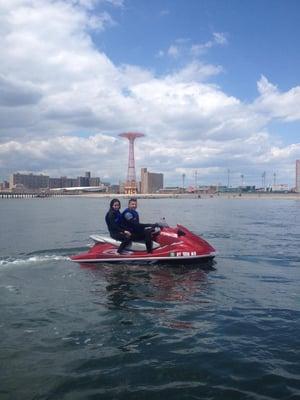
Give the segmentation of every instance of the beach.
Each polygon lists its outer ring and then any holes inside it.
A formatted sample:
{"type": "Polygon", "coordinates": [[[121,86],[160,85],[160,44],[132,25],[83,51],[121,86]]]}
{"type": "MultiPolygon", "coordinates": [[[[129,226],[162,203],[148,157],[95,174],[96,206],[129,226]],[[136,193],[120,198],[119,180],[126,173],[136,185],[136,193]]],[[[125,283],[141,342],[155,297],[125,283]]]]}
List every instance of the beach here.
{"type": "Polygon", "coordinates": [[[268,192],[250,193],[221,193],[221,192],[212,194],[204,193],[198,193],[200,194],[193,193],[171,194],[140,194],[131,195],[125,194],[107,193],[87,192],[83,192],[79,194],[69,194],[71,197],[75,196],[93,198],[123,198],[128,199],[134,197],[140,199],[195,199],[204,200],[215,199],[219,198],[231,200],[231,199],[238,200],[252,199],[265,200],[300,200],[300,193],[272,193],[268,192]]]}

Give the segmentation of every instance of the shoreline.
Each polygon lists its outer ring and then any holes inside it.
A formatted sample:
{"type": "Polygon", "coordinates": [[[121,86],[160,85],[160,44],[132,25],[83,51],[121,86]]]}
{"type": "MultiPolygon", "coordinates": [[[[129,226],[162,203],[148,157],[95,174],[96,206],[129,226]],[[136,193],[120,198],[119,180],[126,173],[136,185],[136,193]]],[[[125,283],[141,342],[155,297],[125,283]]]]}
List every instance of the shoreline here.
{"type": "Polygon", "coordinates": [[[80,197],[91,198],[101,198],[114,199],[112,198],[128,199],[132,197],[139,199],[188,199],[209,200],[216,199],[239,200],[247,200],[251,199],[256,200],[289,200],[300,201],[300,193],[276,193],[272,192],[242,193],[199,193],[155,194],[137,194],[133,195],[110,193],[90,192],[72,193],[71,192],[65,193],[58,193],[42,196],[32,193],[17,193],[13,194],[0,192],[0,198],[4,199],[7,198],[12,199],[16,198],[20,199],[35,198],[43,199],[48,198],[76,198],[80,197]]]}
{"type": "Polygon", "coordinates": [[[257,200],[261,199],[266,200],[300,200],[300,193],[236,193],[228,193],[206,194],[143,194],[129,195],[125,194],[93,193],[82,193],[80,194],[73,194],[68,196],[73,197],[101,198],[119,198],[128,199],[132,197],[139,199],[190,199],[209,200],[221,198],[231,200],[248,200],[250,199],[257,200]]]}

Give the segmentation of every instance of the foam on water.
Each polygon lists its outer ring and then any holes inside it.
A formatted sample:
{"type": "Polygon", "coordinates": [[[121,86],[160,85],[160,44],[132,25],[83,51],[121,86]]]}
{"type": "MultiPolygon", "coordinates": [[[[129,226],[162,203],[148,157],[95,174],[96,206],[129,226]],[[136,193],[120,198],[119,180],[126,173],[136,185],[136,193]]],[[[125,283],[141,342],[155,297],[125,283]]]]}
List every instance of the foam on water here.
{"type": "Polygon", "coordinates": [[[0,267],[21,266],[19,265],[35,264],[39,265],[42,263],[46,263],[56,261],[64,261],[69,260],[69,257],[65,256],[58,255],[52,254],[54,255],[33,256],[21,258],[9,258],[0,260],[0,267]]]}

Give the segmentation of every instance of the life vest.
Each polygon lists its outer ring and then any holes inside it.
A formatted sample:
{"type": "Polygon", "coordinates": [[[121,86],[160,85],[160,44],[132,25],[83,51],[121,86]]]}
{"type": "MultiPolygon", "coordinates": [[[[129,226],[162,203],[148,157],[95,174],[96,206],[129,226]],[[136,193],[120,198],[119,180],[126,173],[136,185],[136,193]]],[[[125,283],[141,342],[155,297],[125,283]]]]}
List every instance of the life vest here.
{"type": "Polygon", "coordinates": [[[121,225],[126,229],[127,229],[132,232],[135,231],[135,226],[139,224],[139,215],[137,211],[136,211],[128,208],[123,211],[121,221],[121,225]]]}

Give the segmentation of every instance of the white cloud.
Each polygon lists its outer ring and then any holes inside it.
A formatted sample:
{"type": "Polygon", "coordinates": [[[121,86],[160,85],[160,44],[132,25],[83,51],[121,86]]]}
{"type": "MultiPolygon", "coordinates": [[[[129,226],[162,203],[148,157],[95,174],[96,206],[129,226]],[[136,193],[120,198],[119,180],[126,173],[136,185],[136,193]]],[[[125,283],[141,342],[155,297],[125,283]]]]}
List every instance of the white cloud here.
{"type": "Polygon", "coordinates": [[[29,82],[24,82],[10,79],[0,75],[0,90],[1,94],[0,101],[0,106],[11,106],[11,107],[38,103],[42,95],[40,89],[33,84],[29,82]]]}
{"type": "Polygon", "coordinates": [[[224,46],[228,44],[227,36],[223,33],[214,32],[212,36],[212,39],[206,42],[202,43],[192,43],[191,45],[191,40],[187,38],[180,38],[176,39],[174,43],[170,45],[168,49],[165,51],[161,49],[157,53],[158,57],[168,56],[175,59],[183,58],[187,60],[191,58],[198,58],[206,53],[210,48],[218,46],[224,46]]]}
{"type": "Polygon", "coordinates": [[[106,3],[116,7],[123,7],[124,3],[124,1],[122,0],[64,0],[74,5],[79,5],[83,7],[88,9],[92,9],[98,4],[104,4],[106,3]]]}
{"type": "Polygon", "coordinates": [[[178,46],[175,45],[171,45],[168,50],[167,53],[170,56],[176,58],[180,55],[180,52],[178,46]]]}
{"type": "MultiPolygon", "coordinates": [[[[116,66],[105,54],[97,49],[90,36],[90,29],[105,29],[114,22],[108,14],[99,14],[96,19],[92,12],[95,5],[99,6],[102,2],[90,1],[13,0],[9,2],[0,2],[0,121],[0,176],[15,170],[47,173],[52,176],[63,175],[77,176],[87,169],[114,182],[124,179],[127,159],[127,142],[116,137],[119,132],[130,130],[144,131],[148,136],[136,142],[137,169],[145,166],[152,170],[166,173],[166,182],[178,183],[178,177],[184,170],[190,177],[195,169],[199,169],[199,175],[211,182],[229,167],[238,172],[251,169],[254,175],[259,176],[261,168],[291,165],[299,149],[299,144],[284,146],[280,143],[275,143],[267,130],[267,123],[276,117],[285,120],[298,120],[300,91],[298,87],[282,93],[264,77],[258,82],[259,98],[252,104],[245,104],[236,97],[228,95],[219,87],[211,83],[213,77],[223,72],[222,66],[196,61],[188,62],[164,76],[157,76],[154,71],[135,65],[116,66]]],[[[190,49],[190,42],[182,39],[169,49],[175,60],[182,54],[183,47],[190,49]]],[[[211,41],[204,44],[207,48],[228,43],[222,33],[215,33],[211,41]]],[[[121,7],[124,2],[111,0],[110,4],[121,7]]]]}
{"type": "Polygon", "coordinates": [[[228,41],[226,35],[223,33],[218,32],[214,32],[213,34],[214,40],[215,43],[220,45],[224,45],[228,44],[228,41]]]}
{"type": "Polygon", "coordinates": [[[202,55],[209,49],[216,46],[224,46],[228,44],[228,41],[225,34],[223,33],[214,32],[213,34],[213,38],[210,40],[204,43],[197,44],[193,44],[190,49],[191,54],[195,57],[201,56],[202,55]]]}
{"type": "Polygon", "coordinates": [[[172,80],[178,82],[182,82],[203,81],[212,76],[217,75],[223,71],[222,67],[209,64],[206,64],[194,61],[186,65],[178,71],[172,74],[172,80]]]}
{"type": "Polygon", "coordinates": [[[281,119],[287,121],[300,121],[300,86],[295,87],[284,93],[281,93],[275,85],[269,82],[265,76],[262,76],[257,85],[260,96],[254,103],[255,109],[265,113],[270,119],[275,118],[281,119]]]}
{"type": "Polygon", "coordinates": [[[111,151],[111,147],[114,147],[117,156],[125,162],[127,158],[122,156],[122,143],[115,138],[101,134],[97,134],[86,138],[61,136],[53,138],[28,140],[25,144],[15,140],[0,144],[0,168],[9,163],[13,169],[28,172],[35,170],[45,173],[49,173],[52,177],[54,173],[61,175],[70,174],[73,176],[79,176],[88,166],[92,170],[94,175],[98,174],[103,176],[104,172],[109,173],[117,174],[119,169],[119,163],[113,164],[110,159],[111,151]]]}

